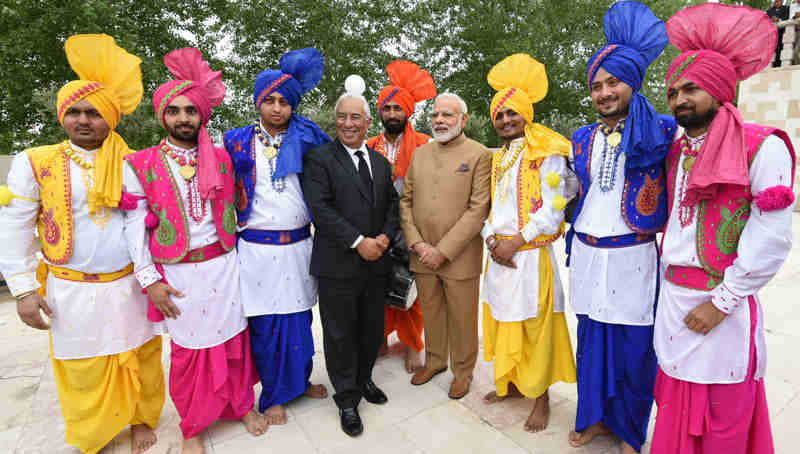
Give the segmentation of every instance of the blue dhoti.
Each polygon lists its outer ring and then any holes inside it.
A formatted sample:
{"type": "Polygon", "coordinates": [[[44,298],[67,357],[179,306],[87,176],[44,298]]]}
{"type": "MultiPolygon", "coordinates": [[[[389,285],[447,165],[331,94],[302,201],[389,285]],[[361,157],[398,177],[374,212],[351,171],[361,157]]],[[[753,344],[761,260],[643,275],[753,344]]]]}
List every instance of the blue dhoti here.
{"type": "Polygon", "coordinates": [[[639,326],[603,323],[593,320],[586,315],[579,314],[577,358],[578,388],[578,406],[575,429],[580,432],[597,422],[603,422],[613,433],[639,452],[645,441],[650,414],[654,398],[653,392],[657,368],[657,361],[653,345],[653,326],[639,326]]]}
{"type": "Polygon", "coordinates": [[[312,318],[311,309],[297,313],[254,316],[248,318],[253,356],[262,384],[262,391],[259,400],[259,411],[263,412],[274,406],[284,404],[302,395],[311,384],[309,380],[313,366],[314,345],[311,328],[312,318]]]}

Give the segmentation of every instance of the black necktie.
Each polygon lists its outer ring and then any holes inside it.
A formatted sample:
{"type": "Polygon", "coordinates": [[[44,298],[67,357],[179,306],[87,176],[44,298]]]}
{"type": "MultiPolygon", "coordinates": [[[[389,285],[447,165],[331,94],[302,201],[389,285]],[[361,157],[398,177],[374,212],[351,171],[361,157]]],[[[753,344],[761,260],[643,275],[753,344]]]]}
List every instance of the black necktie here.
{"type": "Polygon", "coordinates": [[[359,175],[366,188],[368,189],[370,202],[373,202],[373,181],[362,150],[359,150],[354,153],[358,158],[358,167],[359,175]]]}

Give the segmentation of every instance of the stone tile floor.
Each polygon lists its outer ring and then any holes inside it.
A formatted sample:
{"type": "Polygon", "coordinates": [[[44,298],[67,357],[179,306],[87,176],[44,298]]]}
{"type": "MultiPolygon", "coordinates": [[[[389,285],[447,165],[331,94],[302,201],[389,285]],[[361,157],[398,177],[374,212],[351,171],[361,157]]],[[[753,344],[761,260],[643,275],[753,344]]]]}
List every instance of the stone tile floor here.
{"type": "MultiPolygon", "coordinates": [[[[446,394],[452,374],[441,374],[426,386],[412,386],[402,364],[402,354],[395,346],[388,357],[379,358],[374,373],[375,382],[388,394],[389,403],[382,407],[363,402],[359,408],[366,426],[362,437],[350,439],[339,428],[337,411],[332,399],[316,400],[301,398],[288,406],[288,425],[271,427],[263,437],[250,437],[239,422],[218,422],[207,431],[204,440],[209,454],[268,451],[299,453],[352,453],[382,452],[386,454],[459,453],[534,453],[617,454],[616,442],[609,437],[600,437],[587,447],[573,450],[565,440],[574,423],[576,396],[575,384],[556,384],[551,389],[552,410],[549,428],[540,434],[527,434],[521,427],[532,406],[529,401],[513,399],[491,406],[482,405],[481,397],[492,388],[492,364],[479,360],[471,393],[459,401],[450,400],[446,394]]],[[[48,333],[28,328],[19,321],[13,301],[7,293],[0,296],[0,454],[66,454],[79,452],[64,443],[64,426],[59,407],[51,365],[48,359],[48,333]]],[[[792,453],[792,423],[800,418],[800,359],[795,350],[800,343],[800,311],[793,307],[800,293],[800,248],[795,247],[778,276],[760,293],[765,315],[769,356],[767,372],[767,392],[777,453],[792,453]]],[[[148,452],[155,454],[179,454],[180,448],[179,417],[168,398],[157,433],[160,441],[148,452]]],[[[127,454],[130,450],[130,431],[120,433],[102,453],[127,454]]],[[[316,354],[312,382],[326,384],[332,392],[321,351],[316,354]]],[[[568,276],[563,266],[563,244],[554,246],[561,262],[562,280],[568,276]]],[[[795,244],[800,244],[800,214],[795,214],[795,244]]],[[[321,328],[314,321],[315,344],[321,349],[321,328]]],[[[567,314],[574,343],[576,322],[573,314],[567,314]]],[[[168,368],[168,343],[165,343],[164,364],[168,368]]]]}

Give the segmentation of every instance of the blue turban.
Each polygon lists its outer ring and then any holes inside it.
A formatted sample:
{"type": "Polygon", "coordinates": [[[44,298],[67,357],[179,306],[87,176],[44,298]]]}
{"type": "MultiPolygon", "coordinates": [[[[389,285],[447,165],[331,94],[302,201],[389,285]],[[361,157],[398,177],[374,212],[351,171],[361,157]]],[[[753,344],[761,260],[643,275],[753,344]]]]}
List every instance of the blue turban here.
{"type": "Polygon", "coordinates": [[[292,108],[288,131],[281,145],[272,179],[277,180],[293,173],[302,173],[302,158],[307,150],[332,140],[315,123],[295,112],[302,96],[315,87],[321,80],[324,70],[324,60],[322,55],[316,48],[306,48],[288,52],[282,56],[279,62],[280,70],[266,69],[257,76],[254,86],[253,98],[256,110],[259,110],[264,99],[275,91],[284,96],[292,108]]]}
{"type": "Polygon", "coordinates": [[[634,1],[620,1],[611,6],[604,17],[604,27],[607,43],[589,59],[587,69],[587,80],[589,88],[597,72],[601,67],[611,74],[631,87],[633,91],[621,144],[617,149],[618,153],[625,151],[627,164],[631,167],[645,167],[663,160],[669,150],[672,138],[664,136],[664,131],[659,122],[659,116],[646,97],[639,93],[648,67],[663,51],[669,41],[664,23],[644,4],[634,1]]]}

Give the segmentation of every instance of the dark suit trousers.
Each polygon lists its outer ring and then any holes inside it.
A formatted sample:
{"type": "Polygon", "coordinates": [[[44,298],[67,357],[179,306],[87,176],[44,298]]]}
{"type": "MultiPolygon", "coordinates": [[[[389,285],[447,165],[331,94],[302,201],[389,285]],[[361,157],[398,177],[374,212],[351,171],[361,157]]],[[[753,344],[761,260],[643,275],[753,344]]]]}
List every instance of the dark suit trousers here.
{"type": "Polygon", "coordinates": [[[387,283],[387,275],[376,275],[368,272],[351,279],[318,278],[319,300],[319,307],[323,331],[324,352],[328,374],[336,393],[332,396],[339,408],[357,407],[362,397],[361,387],[371,376],[378,351],[383,339],[385,294],[387,283]]]}

